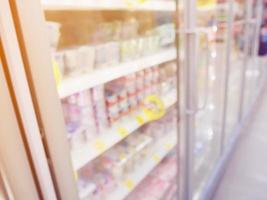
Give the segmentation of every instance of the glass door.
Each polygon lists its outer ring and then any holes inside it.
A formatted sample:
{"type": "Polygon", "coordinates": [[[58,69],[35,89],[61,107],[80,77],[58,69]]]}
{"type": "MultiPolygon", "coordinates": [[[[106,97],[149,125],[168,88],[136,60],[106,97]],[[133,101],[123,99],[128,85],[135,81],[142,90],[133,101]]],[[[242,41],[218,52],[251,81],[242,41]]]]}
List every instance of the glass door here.
{"type": "Polygon", "coordinates": [[[186,82],[185,86],[186,90],[186,125],[185,129],[187,150],[186,158],[188,172],[187,173],[187,180],[185,193],[186,195],[185,199],[199,199],[203,193],[203,190],[207,183],[214,169],[215,165],[220,158],[221,144],[221,134],[223,122],[224,95],[226,72],[227,37],[229,13],[229,3],[224,1],[219,2],[210,0],[204,1],[200,0],[195,2],[193,1],[186,1],[185,4],[187,14],[185,18],[185,24],[186,62],[185,66],[186,70],[185,76],[186,82]]]}
{"type": "Polygon", "coordinates": [[[252,5],[249,10],[248,13],[249,32],[247,33],[248,47],[247,53],[248,55],[248,64],[246,65],[245,82],[244,100],[243,105],[243,109],[245,113],[251,106],[257,95],[257,93],[261,87],[261,86],[266,74],[266,72],[264,69],[264,65],[265,64],[261,63],[261,59],[259,55],[259,41],[261,32],[262,18],[263,2],[259,0],[255,0],[249,3],[253,4],[252,5]]]}
{"type": "Polygon", "coordinates": [[[24,51],[29,64],[28,68],[29,72],[28,76],[29,84],[34,88],[33,97],[36,101],[35,109],[39,110],[38,121],[42,126],[48,153],[59,190],[59,198],[66,199],[114,199],[118,200],[127,199],[152,199],[171,198],[175,197],[177,189],[177,144],[178,108],[177,98],[178,90],[177,85],[178,69],[177,65],[176,22],[176,10],[178,6],[174,0],[152,0],[148,1],[130,0],[95,1],[71,0],[41,0],[42,14],[40,5],[33,0],[29,3],[20,0],[14,2],[21,26],[17,27],[24,39],[24,51]],[[34,17],[27,14],[32,9],[37,11],[34,17]],[[44,48],[36,48],[37,43],[44,48]]]}
{"type": "Polygon", "coordinates": [[[246,12],[246,1],[234,1],[231,7],[231,17],[232,21],[231,28],[231,38],[229,56],[229,76],[227,82],[228,91],[227,92],[227,104],[226,113],[225,136],[225,144],[227,144],[231,138],[231,134],[235,126],[240,120],[240,101],[242,93],[242,76],[246,63],[245,47],[246,23],[246,18],[245,20],[246,12]]]}
{"type": "Polygon", "coordinates": [[[195,121],[194,145],[193,150],[194,161],[193,168],[193,179],[194,181],[193,188],[194,199],[199,199],[200,195],[210,176],[220,156],[221,144],[222,117],[224,105],[223,99],[224,95],[223,91],[224,87],[224,81],[226,74],[226,59],[227,35],[227,22],[229,11],[229,7],[227,2],[207,1],[197,0],[196,30],[197,36],[196,77],[196,88],[195,92],[196,96],[195,121]]]}

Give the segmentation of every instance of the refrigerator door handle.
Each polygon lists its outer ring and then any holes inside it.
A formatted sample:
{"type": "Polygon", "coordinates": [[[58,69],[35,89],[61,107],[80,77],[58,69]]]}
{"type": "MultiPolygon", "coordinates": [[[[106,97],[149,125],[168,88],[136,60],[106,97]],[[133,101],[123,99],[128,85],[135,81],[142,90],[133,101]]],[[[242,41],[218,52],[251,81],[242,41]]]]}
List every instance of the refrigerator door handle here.
{"type": "MultiPolygon", "coordinates": [[[[199,94],[198,89],[197,82],[196,80],[195,83],[195,100],[194,105],[195,103],[195,109],[191,110],[190,109],[186,109],[186,113],[192,115],[194,115],[203,110],[205,110],[208,104],[209,88],[209,80],[210,72],[209,68],[210,64],[210,53],[209,36],[209,31],[207,30],[201,29],[197,29],[197,30],[195,33],[197,44],[201,43],[200,42],[200,34],[204,34],[205,36],[206,44],[205,48],[206,54],[205,75],[204,92],[204,99],[203,104],[199,106],[198,103],[199,94]]],[[[198,45],[196,45],[197,50],[198,49],[198,45]]],[[[198,78],[196,77],[195,77],[195,80],[198,78]]],[[[191,32],[190,32],[191,34],[193,33],[191,32]]]]}
{"type": "MultiPolygon", "coordinates": [[[[210,63],[210,54],[211,50],[210,52],[209,37],[209,32],[205,31],[206,32],[201,32],[199,33],[204,33],[206,41],[206,47],[205,45],[206,55],[205,72],[206,76],[205,81],[205,85],[204,89],[205,93],[204,92],[205,97],[203,103],[203,105],[199,106],[198,105],[197,112],[198,112],[202,110],[206,109],[208,103],[209,89],[209,83],[210,69],[209,71],[210,63]]],[[[199,95],[198,96],[199,98],[199,95]]]]}

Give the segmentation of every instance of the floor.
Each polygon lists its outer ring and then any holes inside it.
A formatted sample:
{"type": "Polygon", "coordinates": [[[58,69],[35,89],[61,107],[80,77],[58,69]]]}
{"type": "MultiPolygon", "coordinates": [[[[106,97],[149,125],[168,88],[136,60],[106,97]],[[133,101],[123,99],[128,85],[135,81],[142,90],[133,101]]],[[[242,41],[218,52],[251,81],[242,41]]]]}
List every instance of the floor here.
{"type": "Polygon", "coordinates": [[[230,162],[227,168],[227,170],[215,196],[214,200],[267,200],[267,90],[253,115],[253,119],[250,124],[246,126],[246,131],[242,137],[230,162]]]}

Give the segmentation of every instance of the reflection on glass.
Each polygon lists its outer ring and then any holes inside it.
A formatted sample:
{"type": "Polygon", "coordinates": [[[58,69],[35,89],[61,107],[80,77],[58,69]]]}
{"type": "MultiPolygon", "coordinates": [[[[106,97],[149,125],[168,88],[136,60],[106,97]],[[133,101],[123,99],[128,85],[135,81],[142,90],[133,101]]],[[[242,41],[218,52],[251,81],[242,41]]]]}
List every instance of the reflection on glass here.
{"type": "Polygon", "coordinates": [[[177,112],[174,106],[177,99],[176,94],[177,76],[175,36],[175,2],[170,0],[136,1],[127,0],[99,1],[69,1],[67,5],[62,1],[46,1],[44,5],[47,29],[50,37],[50,43],[54,68],[54,73],[62,106],[70,152],[80,199],[100,200],[109,199],[141,199],[152,195],[155,199],[159,199],[166,195],[169,190],[175,192],[176,188],[170,187],[175,184],[177,156],[173,150],[176,146],[177,134],[177,112]]]}
{"type": "Polygon", "coordinates": [[[263,27],[259,24],[258,19],[262,17],[260,12],[261,8],[260,9],[261,3],[257,2],[259,1],[253,0],[251,20],[252,22],[250,25],[248,36],[249,45],[248,54],[248,63],[246,67],[245,82],[244,102],[243,107],[244,112],[248,109],[250,108],[251,103],[252,103],[261,84],[261,81],[263,77],[264,71],[262,67],[265,66],[260,63],[261,59],[259,55],[258,56],[259,41],[260,35],[263,27]]]}
{"type": "Polygon", "coordinates": [[[226,42],[226,23],[228,12],[228,4],[224,2],[222,3],[216,3],[216,1],[199,1],[198,3],[197,24],[199,28],[198,40],[197,63],[197,90],[199,111],[196,115],[195,122],[195,134],[194,165],[194,199],[199,199],[203,188],[210,175],[219,156],[220,150],[220,136],[221,131],[223,102],[222,101],[223,82],[225,74],[226,42]]]}
{"type": "Polygon", "coordinates": [[[234,18],[232,34],[232,48],[230,57],[231,61],[230,70],[229,68],[228,92],[226,120],[226,125],[225,129],[226,137],[226,144],[231,137],[230,133],[232,132],[235,125],[239,120],[239,109],[240,99],[241,87],[242,71],[244,63],[244,59],[245,29],[245,22],[244,18],[245,12],[245,2],[239,1],[235,1],[234,18]]]}

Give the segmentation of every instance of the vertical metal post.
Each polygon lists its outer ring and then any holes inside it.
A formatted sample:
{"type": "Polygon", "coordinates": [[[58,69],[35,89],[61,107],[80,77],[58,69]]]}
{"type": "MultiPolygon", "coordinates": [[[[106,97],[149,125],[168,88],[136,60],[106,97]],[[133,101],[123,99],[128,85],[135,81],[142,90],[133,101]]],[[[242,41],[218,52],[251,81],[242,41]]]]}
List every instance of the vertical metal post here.
{"type": "Polygon", "coordinates": [[[223,105],[222,124],[222,129],[221,136],[220,149],[221,155],[223,154],[226,140],[226,122],[228,110],[228,98],[229,80],[229,76],[231,64],[231,54],[232,39],[233,19],[233,6],[234,0],[229,0],[228,2],[229,4],[228,9],[229,9],[228,13],[229,11],[227,22],[227,36],[226,41],[227,39],[226,46],[226,62],[225,69],[224,88],[224,94],[223,105]]]}
{"type": "Polygon", "coordinates": [[[261,75],[265,72],[263,72],[261,67],[262,67],[259,62],[258,52],[259,48],[259,45],[260,29],[262,21],[263,7],[263,0],[257,0],[256,15],[256,22],[255,24],[256,28],[254,45],[254,49],[253,53],[254,59],[255,62],[254,62],[257,66],[260,74],[262,74],[258,77],[257,84],[255,86],[256,88],[254,89],[258,89],[257,88],[261,82],[261,77],[264,77],[261,75]]]}
{"type": "Polygon", "coordinates": [[[240,122],[243,116],[244,109],[244,105],[245,99],[244,101],[245,96],[246,82],[246,73],[248,65],[249,51],[250,44],[249,40],[250,34],[249,34],[251,26],[251,9],[252,1],[250,0],[246,0],[245,11],[246,11],[245,20],[245,39],[244,54],[243,65],[241,77],[241,88],[239,102],[239,121],[237,122],[240,122]]]}
{"type": "Polygon", "coordinates": [[[253,53],[254,58],[255,56],[256,58],[258,54],[259,42],[260,28],[262,20],[261,21],[262,17],[262,8],[263,0],[257,0],[256,5],[256,16],[255,21],[256,19],[255,26],[256,26],[255,37],[253,53]]]}
{"type": "MultiPolygon", "coordinates": [[[[181,168],[180,166],[182,162],[182,160],[180,157],[180,152],[181,144],[180,146],[181,141],[180,129],[181,117],[180,119],[181,114],[180,109],[180,65],[180,55],[179,46],[180,48],[179,41],[180,37],[179,28],[179,18],[180,14],[179,7],[180,0],[175,0],[176,5],[175,18],[175,23],[176,37],[175,41],[176,53],[176,61],[177,69],[176,73],[177,79],[176,85],[177,95],[176,107],[177,111],[176,121],[177,119],[177,140],[176,151],[177,161],[176,165],[177,171],[176,177],[173,183],[177,185],[177,188],[174,197],[178,200],[179,198],[180,185],[181,187],[180,180],[181,168]]],[[[169,190],[170,191],[171,190],[173,186],[171,186],[169,190]]]]}
{"type": "MultiPolygon", "coordinates": [[[[185,17],[185,80],[185,92],[186,90],[185,99],[185,106],[187,111],[195,110],[195,92],[196,66],[196,35],[195,31],[196,21],[196,0],[186,0],[185,3],[185,11],[184,9],[185,17]]],[[[193,178],[193,170],[194,160],[193,156],[195,128],[195,117],[194,113],[190,112],[186,112],[185,121],[185,129],[183,137],[183,141],[185,146],[184,153],[184,172],[182,196],[182,200],[192,200],[194,191],[193,178]]]]}

